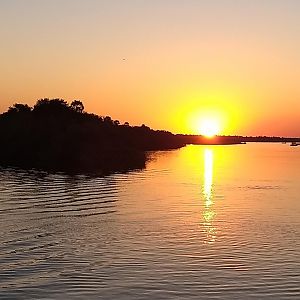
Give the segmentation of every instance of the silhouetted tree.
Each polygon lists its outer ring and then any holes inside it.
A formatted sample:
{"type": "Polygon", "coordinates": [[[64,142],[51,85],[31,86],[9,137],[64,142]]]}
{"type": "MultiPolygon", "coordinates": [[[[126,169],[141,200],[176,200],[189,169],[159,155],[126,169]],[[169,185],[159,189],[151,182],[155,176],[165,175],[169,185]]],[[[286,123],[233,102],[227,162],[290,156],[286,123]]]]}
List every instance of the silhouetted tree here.
{"type": "Polygon", "coordinates": [[[8,112],[9,113],[30,113],[31,111],[31,107],[26,104],[21,104],[17,103],[15,104],[11,107],[9,107],[8,112]]]}
{"type": "Polygon", "coordinates": [[[70,107],[75,111],[81,113],[84,111],[84,106],[82,102],[78,100],[74,100],[71,104],[70,107]]]}
{"type": "Polygon", "coordinates": [[[49,100],[48,98],[44,98],[37,101],[33,108],[33,112],[44,113],[55,113],[64,112],[70,109],[68,104],[65,100],[61,99],[53,99],[49,100]]]}
{"type": "Polygon", "coordinates": [[[113,124],[113,119],[112,121],[111,117],[107,116],[105,117],[104,118],[104,123],[111,125],[113,124]]]}
{"type": "Polygon", "coordinates": [[[150,130],[150,128],[144,124],[143,125],[142,123],[141,128],[145,130],[150,130]]]}

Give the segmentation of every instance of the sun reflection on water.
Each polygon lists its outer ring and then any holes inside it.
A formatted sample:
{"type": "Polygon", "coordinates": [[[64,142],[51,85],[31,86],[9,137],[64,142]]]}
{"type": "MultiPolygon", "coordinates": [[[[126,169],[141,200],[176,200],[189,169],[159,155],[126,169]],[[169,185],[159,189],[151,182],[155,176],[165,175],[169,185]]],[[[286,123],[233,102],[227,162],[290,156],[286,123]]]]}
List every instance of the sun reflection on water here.
{"type": "Polygon", "coordinates": [[[208,244],[214,243],[216,239],[216,229],[213,224],[213,220],[216,214],[213,208],[213,203],[214,205],[213,198],[213,160],[214,162],[213,151],[210,149],[205,149],[204,154],[204,178],[203,189],[204,203],[203,218],[204,222],[203,223],[205,230],[206,234],[206,238],[204,242],[208,244]]]}

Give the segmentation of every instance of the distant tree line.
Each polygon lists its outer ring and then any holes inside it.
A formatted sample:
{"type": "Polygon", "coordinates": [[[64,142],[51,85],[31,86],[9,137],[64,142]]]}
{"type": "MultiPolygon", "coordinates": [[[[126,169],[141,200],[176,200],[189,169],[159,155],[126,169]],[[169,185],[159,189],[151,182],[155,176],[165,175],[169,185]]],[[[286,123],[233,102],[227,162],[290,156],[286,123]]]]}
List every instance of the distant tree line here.
{"type": "Polygon", "coordinates": [[[140,126],[130,126],[128,122],[122,124],[108,116],[100,116],[85,112],[83,103],[79,100],[75,100],[69,104],[62,99],[46,99],[39,99],[33,107],[26,104],[16,103],[5,112],[0,115],[0,137],[1,141],[0,154],[0,166],[15,166],[25,168],[36,168],[46,170],[78,172],[92,171],[106,173],[116,171],[125,171],[131,169],[144,168],[146,160],[146,151],[172,149],[184,146],[185,142],[168,131],[155,131],[144,125],[140,126]]]}
{"type": "Polygon", "coordinates": [[[248,143],[254,142],[259,143],[285,143],[300,142],[300,138],[296,137],[292,137],[264,136],[240,136],[236,135],[232,136],[225,136],[219,135],[212,138],[208,138],[204,136],[198,135],[191,135],[177,134],[176,136],[181,142],[186,144],[203,145],[228,145],[248,143]]]}

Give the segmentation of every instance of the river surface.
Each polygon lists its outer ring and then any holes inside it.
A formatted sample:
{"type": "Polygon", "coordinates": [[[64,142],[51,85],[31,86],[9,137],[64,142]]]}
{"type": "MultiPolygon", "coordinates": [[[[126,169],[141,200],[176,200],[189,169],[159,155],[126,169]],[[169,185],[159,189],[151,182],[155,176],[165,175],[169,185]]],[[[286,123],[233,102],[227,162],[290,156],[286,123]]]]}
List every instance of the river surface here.
{"type": "Polygon", "coordinates": [[[300,148],[282,144],[248,144],[229,146],[188,146],[179,150],[151,153],[149,161],[145,170],[102,177],[72,176],[4,169],[0,169],[0,299],[300,299],[300,148]]]}

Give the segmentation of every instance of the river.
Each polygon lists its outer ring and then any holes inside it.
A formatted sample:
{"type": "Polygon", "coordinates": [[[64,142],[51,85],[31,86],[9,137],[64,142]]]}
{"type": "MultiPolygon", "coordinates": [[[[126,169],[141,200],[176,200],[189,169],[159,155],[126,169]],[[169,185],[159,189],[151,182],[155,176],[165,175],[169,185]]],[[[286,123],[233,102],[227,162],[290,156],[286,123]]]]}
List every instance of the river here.
{"type": "Polygon", "coordinates": [[[0,299],[260,299],[300,299],[300,148],[282,144],[248,144],[227,146],[187,146],[178,150],[148,153],[150,157],[145,170],[101,177],[75,176],[0,168],[0,299]]]}

